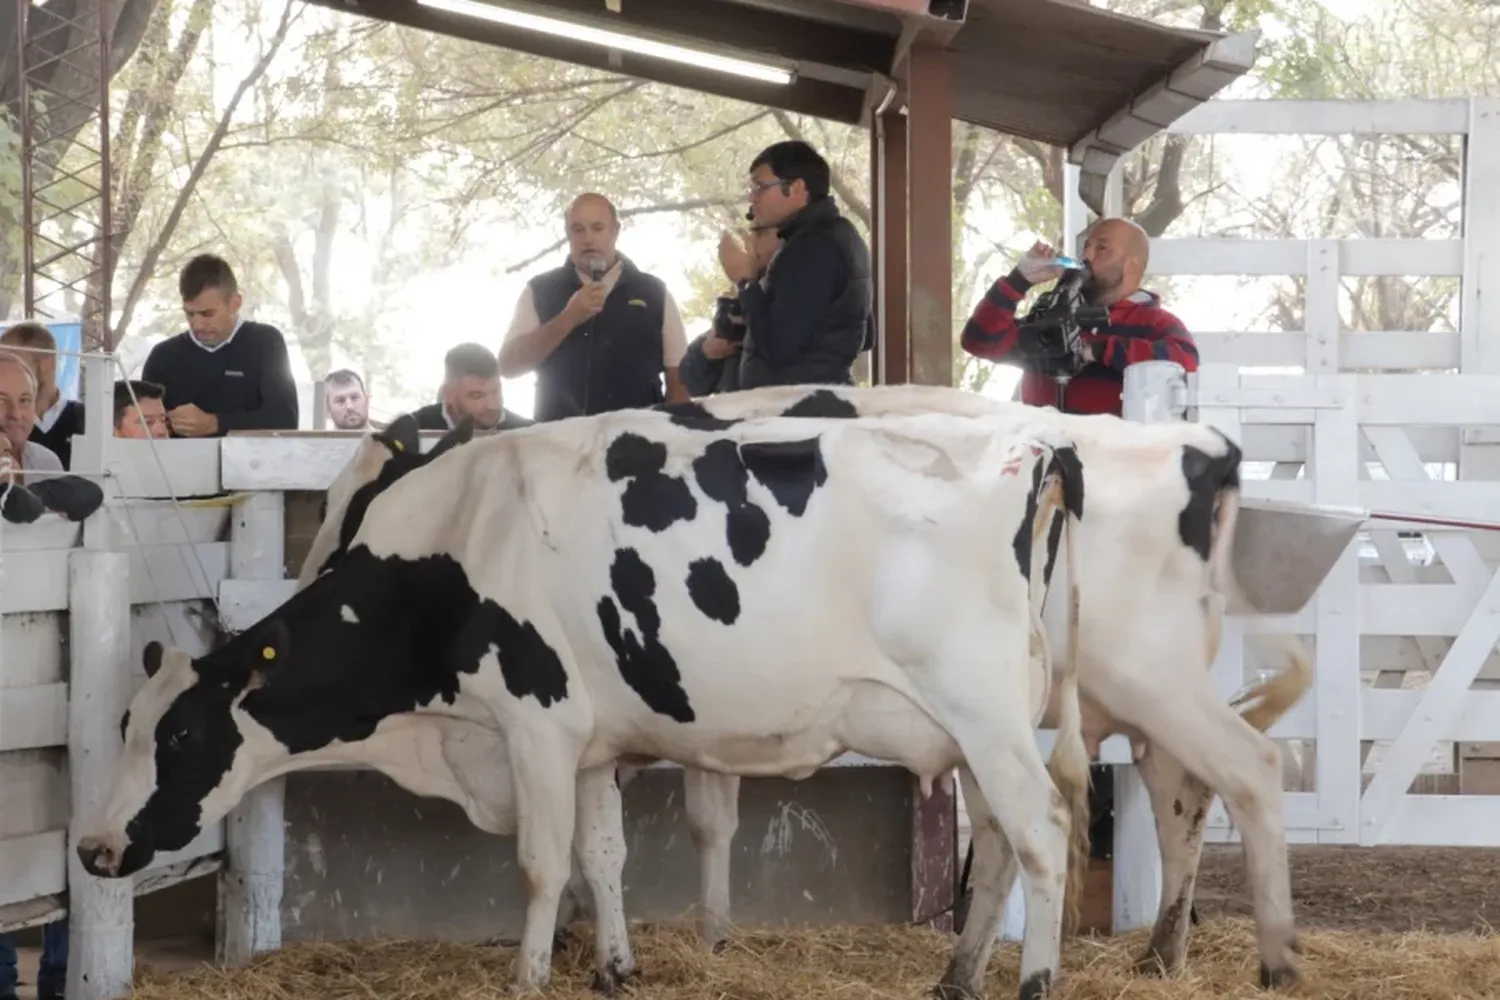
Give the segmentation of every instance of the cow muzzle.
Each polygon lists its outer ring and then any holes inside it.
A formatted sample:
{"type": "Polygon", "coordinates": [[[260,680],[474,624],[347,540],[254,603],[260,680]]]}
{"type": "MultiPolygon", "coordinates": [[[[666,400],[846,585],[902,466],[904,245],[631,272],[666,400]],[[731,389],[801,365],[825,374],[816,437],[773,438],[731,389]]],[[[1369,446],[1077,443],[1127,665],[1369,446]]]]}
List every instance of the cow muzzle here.
{"type": "Polygon", "coordinates": [[[76,848],[82,866],[89,874],[103,878],[116,878],[122,875],[122,867],[125,851],[119,842],[119,838],[107,837],[86,837],[81,839],[76,848]]]}

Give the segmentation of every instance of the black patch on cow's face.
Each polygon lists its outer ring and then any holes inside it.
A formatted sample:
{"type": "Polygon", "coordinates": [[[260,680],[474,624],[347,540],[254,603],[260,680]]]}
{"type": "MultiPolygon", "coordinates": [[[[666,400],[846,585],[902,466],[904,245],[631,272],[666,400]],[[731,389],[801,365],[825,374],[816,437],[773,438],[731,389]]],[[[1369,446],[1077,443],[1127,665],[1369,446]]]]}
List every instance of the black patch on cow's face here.
{"type": "Polygon", "coordinates": [[[770,537],[770,521],[764,510],[748,500],[748,471],[739,456],[739,448],[733,440],[721,439],[712,442],[692,465],[694,475],[703,494],[727,508],[726,531],[727,541],[733,558],[741,566],[750,566],[764,553],[770,537]]]}
{"type": "Polygon", "coordinates": [[[669,418],[672,423],[689,429],[716,432],[722,431],[734,426],[740,421],[717,417],[710,413],[702,403],[695,401],[658,404],[652,408],[669,414],[669,418]]]}
{"type": "Polygon", "coordinates": [[[544,707],[567,698],[568,680],[558,656],[534,628],[474,591],[458,561],[444,554],[412,560],[377,556],[358,544],[335,566],[255,625],[192,664],[200,681],[176,698],[155,729],[157,788],[145,807],[126,827],[131,839],[157,851],[180,849],[199,832],[202,801],[230,771],[244,738],[230,713],[231,702],[244,692],[240,707],[291,755],[368,739],[383,720],[437,702],[454,703],[463,677],[477,673],[484,655],[495,650],[506,687],[517,698],[532,696],[544,707]]]}
{"type": "Polygon", "coordinates": [[[681,674],[671,654],[660,642],[661,616],[654,602],[655,575],[634,549],[616,549],[610,574],[613,597],[606,595],[598,601],[597,612],[605,639],[614,651],[621,676],[652,711],[684,723],[694,722],[695,713],[681,684],[681,674]],[[635,618],[635,630],[626,631],[620,613],[622,608],[635,618]]]}
{"type": "Polygon", "coordinates": [[[706,616],[730,626],[738,619],[741,609],[738,589],[721,562],[712,556],[696,560],[690,564],[686,583],[689,594],[697,608],[706,616]]]}
{"type": "MultiPolygon", "coordinates": [[[[317,571],[322,574],[344,556],[362,524],[371,503],[394,483],[409,473],[425,466],[446,452],[471,440],[475,431],[472,418],[467,417],[441,438],[431,451],[422,454],[415,419],[404,413],[383,430],[373,436],[391,451],[391,457],[383,464],[376,479],[361,486],[352,494],[340,525],[338,543],[317,571]]],[[[320,513],[320,521],[327,519],[327,499],[325,494],[320,513]]]]}
{"type": "Polygon", "coordinates": [[[696,516],[697,503],[688,485],[682,478],[664,474],[668,446],[631,432],[624,432],[614,439],[607,449],[605,460],[606,473],[611,482],[628,481],[621,500],[622,517],[625,524],[647,528],[654,532],[662,532],[678,521],[690,521],[696,516]]]}
{"type": "Polygon", "coordinates": [[[818,437],[795,441],[750,443],[739,446],[739,454],[747,469],[768,489],[779,505],[798,518],[804,514],[813,493],[827,482],[827,474],[818,437]]]}
{"type": "Polygon", "coordinates": [[[1227,446],[1226,454],[1216,457],[1192,446],[1184,446],[1181,462],[1182,472],[1187,484],[1189,497],[1179,516],[1179,534],[1181,541],[1207,562],[1211,547],[1218,490],[1239,487],[1239,470],[1242,454],[1241,449],[1220,432],[1227,446]]]}
{"type": "Polygon", "coordinates": [[[801,398],[781,413],[782,417],[853,419],[859,417],[859,412],[852,402],[839,396],[831,389],[818,389],[801,398]]]}

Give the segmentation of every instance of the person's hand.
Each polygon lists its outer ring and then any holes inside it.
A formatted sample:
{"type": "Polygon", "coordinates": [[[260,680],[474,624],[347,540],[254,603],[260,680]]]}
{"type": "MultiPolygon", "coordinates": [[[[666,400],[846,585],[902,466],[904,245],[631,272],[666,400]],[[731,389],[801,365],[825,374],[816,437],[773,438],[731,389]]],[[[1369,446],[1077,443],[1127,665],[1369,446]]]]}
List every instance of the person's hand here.
{"type": "Polygon", "coordinates": [[[603,281],[588,281],[570,297],[566,309],[575,321],[575,326],[599,314],[603,310],[607,294],[603,281]]]}
{"type": "Polygon", "coordinates": [[[216,415],[204,412],[194,404],[184,404],[167,412],[168,424],[173,432],[184,437],[205,437],[217,434],[219,427],[216,415]]]}
{"type": "Polygon", "coordinates": [[[1022,277],[1031,284],[1035,284],[1055,279],[1061,276],[1064,268],[1051,262],[1058,256],[1055,250],[1050,244],[1038,240],[1018,262],[1017,269],[1022,277]]]}
{"type": "Polygon", "coordinates": [[[743,346],[743,341],[731,340],[720,337],[716,332],[712,332],[702,341],[702,349],[706,358],[713,360],[723,360],[740,351],[743,346]]]}
{"type": "Polygon", "coordinates": [[[756,266],[754,258],[735,234],[727,231],[721,235],[718,253],[719,259],[724,273],[729,280],[736,283],[754,279],[756,275],[756,266]]]}

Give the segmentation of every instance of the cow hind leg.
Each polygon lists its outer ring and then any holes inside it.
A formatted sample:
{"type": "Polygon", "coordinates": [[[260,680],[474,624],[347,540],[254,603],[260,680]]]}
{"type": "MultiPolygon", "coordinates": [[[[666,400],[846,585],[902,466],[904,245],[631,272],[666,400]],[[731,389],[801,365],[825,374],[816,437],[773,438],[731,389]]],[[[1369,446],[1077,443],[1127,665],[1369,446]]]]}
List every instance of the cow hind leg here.
{"type": "Polygon", "coordinates": [[[1162,904],[1146,951],[1136,965],[1142,974],[1174,973],[1180,970],[1185,960],[1186,945],[1193,912],[1193,893],[1203,845],[1206,816],[1214,797],[1213,791],[1159,745],[1150,743],[1138,764],[1149,794],[1155,819],[1162,860],[1162,904]]]}
{"type": "Polygon", "coordinates": [[[1135,685],[1104,678],[1110,703],[1120,706],[1119,716],[1144,731],[1147,741],[1189,766],[1195,775],[1221,796],[1243,842],[1256,923],[1263,986],[1292,986],[1300,979],[1293,958],[1296,946],[1284,821],[1280,755],[1273,741],[1252,727],[1218,697],[1208,674],[1173,677],[1171,687],[1158,688],[1138,684],[1147,671],[1134,671],[1124,675],[1136,679],[1135,685]]]}
{"type": "Polygon", "coordinates": [[[510,733],[510,762],[513,774],[518,819],[516,845],[518,864],[526,877],[529,893],[520,948],[516,957],[515,983],[519,993],[544,987],[549,983],[553,940],[561,898],[569,878],[577,792],[576,752],[571,754],[554,735],[525,731],[518,725],[510,733]]]}
{"type": "MultiPolygon", "coordinates": [[[[973,681],[966,697],[958,691],[938,695],[934,700],[946,706],[947,728],[957,741],[982,799],[1017,856],[1027,892],[1026,928],[1022,950],[1020,1000],[1043,1000],[1058,979],[1071,819],[1067,804],[1054,784],[1035,741],[1024,707],[1009,700],[974,698],[973,691],[984,684],[984,674],[953,673],[953,678],[973,681]]],[[[993,932],[984,944],[966,927],[949,970],[935,995],[945,998],[979,997],[987,964],[975,949],[993,947],[993,932]]],[[[998,874],[986,885],[977,885],[969,922],[1002,910],[1006,899],[999,891],[998,874]]],[[[1000,848],[992,846],[994,868],[1001,867],[1000,848]]],[[[992,676],[997,667],[991,656],[983,666],[992,676]]],[[[985,648],[1001,648],[998,642],[985,648]]]]}
{"type": "Polygon", "coordinates": [[[732,843],[738,824],[740,777],[683,768],[685,807],[692,838],[700,857],[702,908],[699,924],[700,935],[706,947],[715,952],[721,950],[727,938],[731,907],[730,896],[730,873],[732,843]]]}
{"type": "Polygon", "coordinates": [[[595,990],[611,997],[636,972],[624,913],[622,881],[626,853],[621,796],[612,764],[581,771],[578,775],[576,828],[579,866],[594,904],[595,934],[595,990]]]}
{"type": "Polygon", "coordinates": [[[1005,905],[1017,873],[1017,858],[971,771],[966,767],[959,767],[959,774],[972,832],[970,849],[972,861],[969,884],[972,898],[965,916],[954,956],[934,994],[945,999],[977,997],[1004,915],[1005,905]]]}

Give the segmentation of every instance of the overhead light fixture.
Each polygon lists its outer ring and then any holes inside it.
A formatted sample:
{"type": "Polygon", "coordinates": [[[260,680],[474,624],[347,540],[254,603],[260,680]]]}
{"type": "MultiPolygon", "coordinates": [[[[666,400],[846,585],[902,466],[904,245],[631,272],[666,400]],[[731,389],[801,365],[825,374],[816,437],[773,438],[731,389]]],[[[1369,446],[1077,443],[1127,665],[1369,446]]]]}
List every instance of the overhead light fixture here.
{"type": "Polygon", "coordinates": [[[599,46],[780,85],[789,85],[795,76],[789,70],[761,63],[708,53],[685,47],[545,16],[537,15],[474,0],[417,0],[419,5],[508,26],[599,46]]]}

